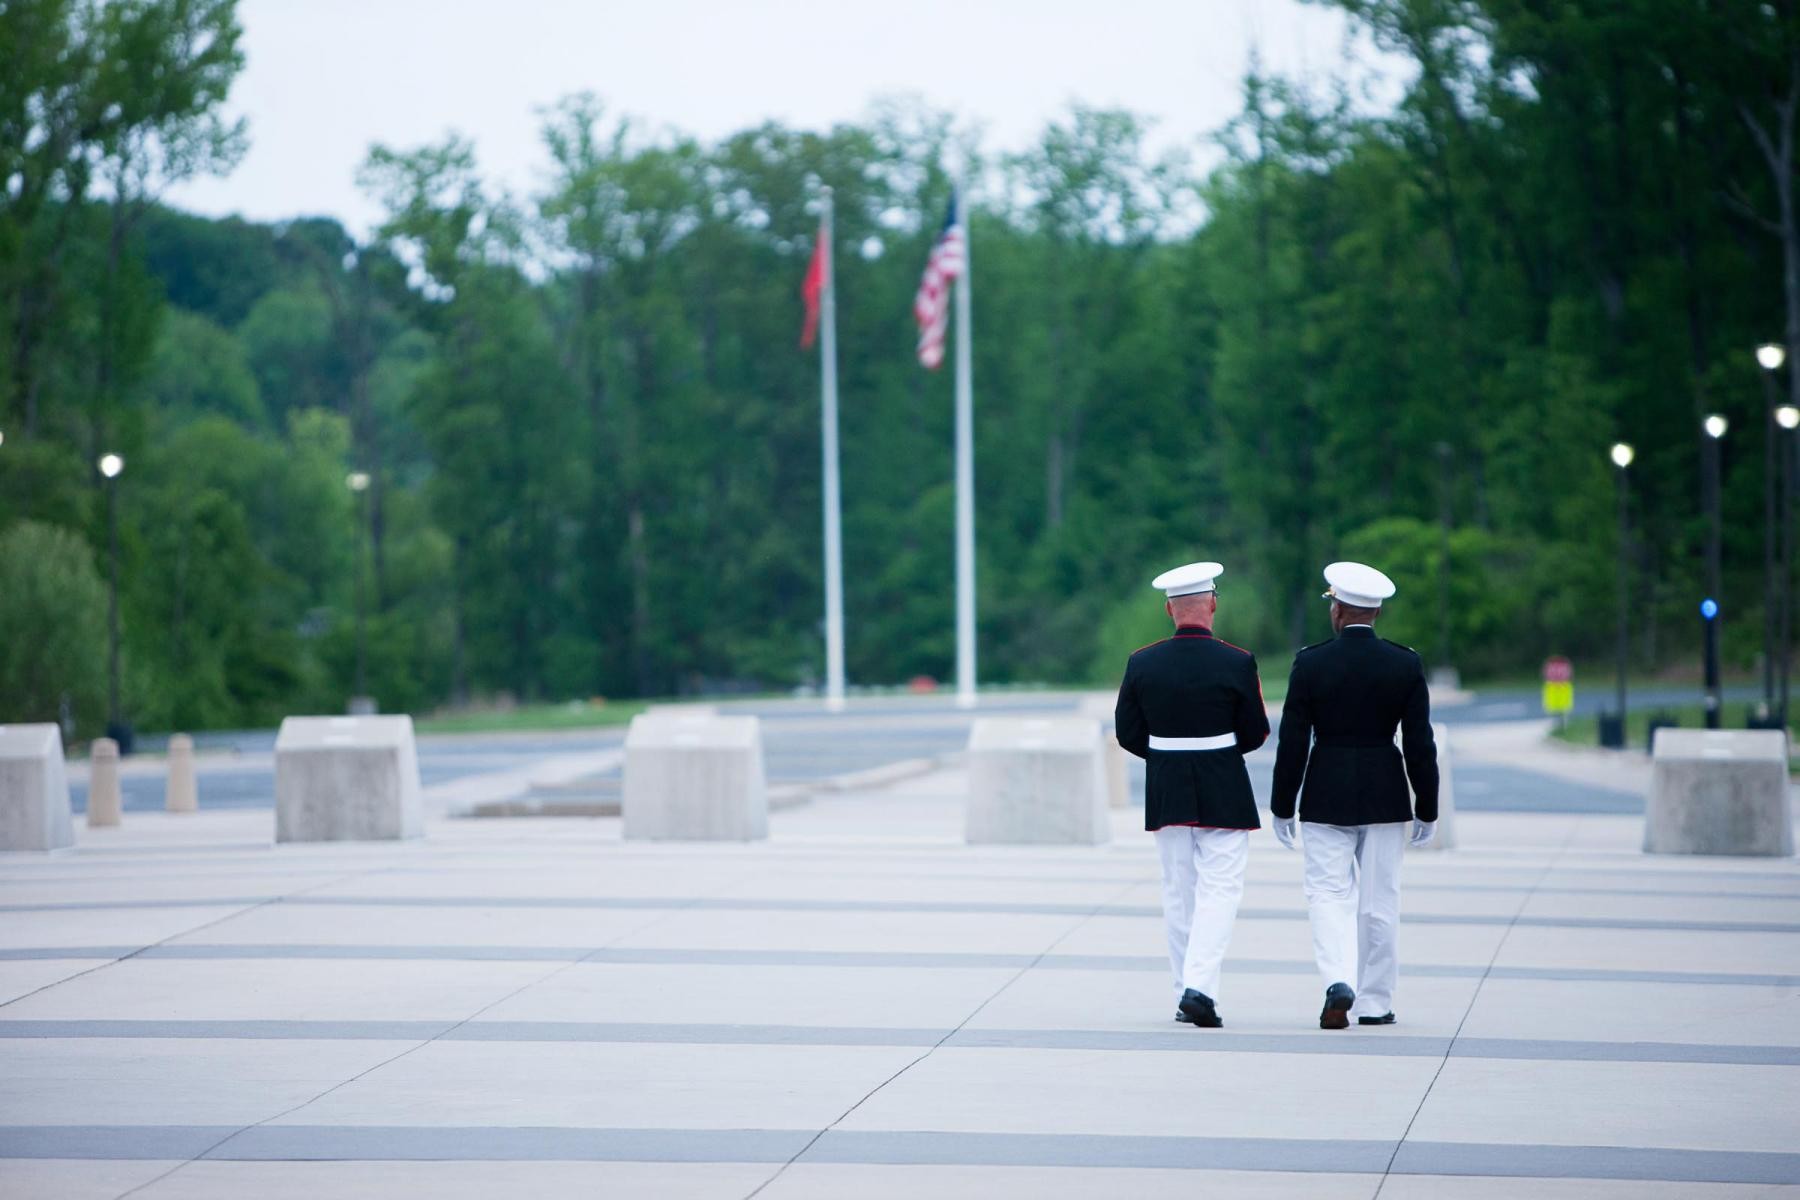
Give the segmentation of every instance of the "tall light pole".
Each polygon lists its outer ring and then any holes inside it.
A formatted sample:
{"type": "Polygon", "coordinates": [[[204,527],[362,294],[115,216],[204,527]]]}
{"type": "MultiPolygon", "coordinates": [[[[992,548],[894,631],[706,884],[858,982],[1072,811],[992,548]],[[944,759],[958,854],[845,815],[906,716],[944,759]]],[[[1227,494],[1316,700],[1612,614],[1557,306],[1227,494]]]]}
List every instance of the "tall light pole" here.
{"type": "Polygon", "coordinates": [[[1776,414],[1777,402],[1774,375],[1786,359],[1785,348],[1775,343],[1766,343],[1757,347],[1756,354],[1765,399],[1765,464],[1764,589],[1763,705],[1765,718],[1774,710],[1774,657],[1776,653],[1777,608],[1785,589],[1777,584],[1776,570],[1778,461],[1777,447],[1780,437],[1776,414]]]}
{"type": "Polygon", "coordinates": [[[1776,407],[1775,420],[1786,435],[1780,450],[1782,486],[1780,502],[1781,556],[1779,595],[1780,622],[1777,648],[1780,661],[1778,698],[1776,712],[1782,728],[1787,728],[1788,720],[1791,626],[1793,604],[1792,587],[1792,572],[1794,533],[1793,511],[1796,457],[1795,430],[1800,427],[1800,408],[1790,404],[1776,407]]]}
{"type": "Polygon", "coordinates": [[[119,581],[119,547],[116,492],[118,479],[124,468],[124,459],[118,454],[109,452],[98,458],[97,467],[105,481],[110,562],[109,583],[109,700],[108,735],[118,743],[121,753],[130,753],[132,737],[123,720],[120,692],[119,581]]]}
{"type": "Polygon", "coordinates": [[[1635,457],[1633,446],[1619,441],[1611,447],[1610,458],[1616,468],[1618,507],[1618,548],[1617,581],[1618,607],[1616,701],[1617,737],[1616,745],[1622,749],[1626,744],[1627,676],[1629,653],[1629,508],[1628,469],[1635,457]]]}
{"type": "Polygon", "coordinates": [[[354,713],[367,703],[366,671],[365,612],[366,504],[362,501],[372,479],[367,472],[356,471],[346,475],[346,485],[354,495],[357,510],[356,569],[355,599],[356,605],[356,635],[355,687],[350,709],[354,713]]]}
{"type": "Polygon", "coordinates": [[[1701,605],[1704,639],[1705,693],[1704,703],[1706,728],[1720,728],[1722,709],[1719,660],[1720,627],[1722,615],[1722,537],[1720,444],[1728,429],[1728,421],[1722,414],[1712,413],[1703,418],[1703,496],[1708,519],[1707,556],[1707,594],[1701,605]]]}

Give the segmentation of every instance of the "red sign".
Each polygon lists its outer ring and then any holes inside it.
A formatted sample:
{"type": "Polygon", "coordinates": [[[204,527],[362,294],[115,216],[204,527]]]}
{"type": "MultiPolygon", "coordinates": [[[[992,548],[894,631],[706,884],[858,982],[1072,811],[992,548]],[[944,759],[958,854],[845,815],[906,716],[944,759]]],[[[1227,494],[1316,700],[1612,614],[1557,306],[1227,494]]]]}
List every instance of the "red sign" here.
{"type": "Polygon", "coordinates": [[[1568,658],[1561,656],[1553,656],[1546,659],[1544,663],[1542,676],[1544,681],[1550,683],[1565,683],[1572,682],[1572,664],[1568,658]]]}

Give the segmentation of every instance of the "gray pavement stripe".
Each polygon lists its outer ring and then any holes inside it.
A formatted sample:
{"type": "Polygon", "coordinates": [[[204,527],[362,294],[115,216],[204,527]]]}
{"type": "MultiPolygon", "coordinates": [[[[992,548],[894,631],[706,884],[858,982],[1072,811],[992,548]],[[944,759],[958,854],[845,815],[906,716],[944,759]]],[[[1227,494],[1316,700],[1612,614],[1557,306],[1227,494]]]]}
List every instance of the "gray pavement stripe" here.
{"type": "Polygon", "coordinates": [[[151,1019],[39,1020],[0,1020],[0,1039],[186,1039],[209,1040],[363,1040],[420,1041],[436,1038],[459,1024],[455,1021],[357,1020],[155,1020],[151,1019]]]}
{"type": "MultiPolygon", "coordinates": [[[[1033,963],[1038,970],[1165,972],[1166,958],[1116,955],[1022,955],[945,952],[819,951],[466,945],[308,944],[167,943],[146,947],[38,947],[0,948],[0,961],[120,959],[232,960],[583,961],[587,964],[769,966],[923,969],[1013,969],[1033,963]]],[[[1497,966],[1488,977],[1524,980],[1800,988],[1800,975],[1655,971],[1572,967],[1497,966]]],[[[1230,959],[1225,962],[1227,972],[1297,976],[1313,976],[1315,964],[1294,960],[1230,959]]],[[[1484,972],[1478,965],[1407,963],[1403,975],[1436,978],[1480,978],[1484,972]]]]}
{"type": "Polygon", "coordinates": [[[105,1126],[28,1125],[24,1126],[0,1126],[0,1159],[151,1160],[191,1160],[233,1133],[238,1126],[180,1126],[146,1125],[105,1126]]]}
{"type": "Polygon", "coordinates": [[[1075,1167],[1143,1167],[1379,1174],[1395,1148],[1391,1141],[1178,1137],[1080,1134],[1025,1134],[857,1131],[830,1130],[798,1161],[861,1164],[922,1164],[1075,1167]]]}
{"type": "MultiPolygon", "coordinates": [[[[517,908],[763,912],[867,912],[1076,916],[1161,918],[1158,906],[1030,903],[818,900],[752,898],[537,897],[441,897],[269,896],[254,898],[180,900],[55,902],[37,905],[0,905],[0,913],[156,908],[227,907],[272,903],[300,906],[406,908],[517,908]]],[[[1402,923],[1457,926],[1567,928],[1645,931],[1800,934],[1800,923],[1768,922],[1663,920],[1646,918],[1523,916],[1407,912],[1402,923]]],[[[1305,909],[1240,908],[1240,919],[1307,920],[1305,909]]]]}
{"type": "Polygon", "coordinates": [[[1645,1147],[1524,1145],[1409,1141],[1402,1144],[1391,1171],[1396,1174],[1601,1179],[1758,1184],[1769,1185],[1800,1183],[1800,1154],[1771,1152],[1674,1149],[1645,1147]]]}
{"type": "Polygon", "coordinates": [[[244,1130],[207,1154],[208,1159],[245,1161],[364,1160],[741,1162],[785,1162],[801,1150],[813,1134],[805,1130],[735,1130],[532,1128],[466,1128],[263,1125],[244,1130]]]}
{"type": "Polygon", "coordinates": [[[1434,1057],[1485,1059],[1780,1066],[1800,1066],[1800,1046],[1483,1038],[1451,1038],[1375,1031],[1336,1035],[1313,1032],[1285,1034],[1199,1033],[1173,1024],[1154,1030],[934,1029],[753,1024],[697,1024],[529,1021],[432,1022],[428,1021],[180,1020],[0,1020],[0,1039],[353,1040],[603,1043],[711,1045],[874,1046],[945,1046],[957,1049],[1072,1050],[1434,1057]]]}
{"type": "Polygon", "coordinates": [[[28,961],[61,959],[70,960],[117,959],[136,954],[146,948],[139,946],[90,946],[86,947],[10,947],[0,948],[0,961],[28,961]]]}
{"type": "MultiPolygon", "coordinates": [[[[0,1126],[0,1159],[181,1159],[204,1153],[207,1159],[234,1161],[528,1161],[779,1162],[794,1157],[813,1135],[809,1130],[261,1125],[234,1132],[230,1126],[43,1126],[0,1126]]],[[[1149,1167],[1170,1169],[1379,1174],[1396,1147],[1388,1141],[832,1130],[819,1137],[799,1161],[828,1163],[1088,1167],[1149,1167]]],[[[1685,1150],[1621,1146],[1408,1142],[1399,1147],[1392,1174],[1776,1184],[1800,1182],[1800,1154],[1757,1151],[1685,1150]]]]}
{"type": "MultiPolygon", "coordinates": [[[[1407,881],[1406,893],[1449,893],[1518,894],[1531,891],[1544,895],[1768,902],[1800,904],[1800,877],[1788,880],[1796,885],[1793,891],[1757,891],[1639,887],[1533,887],[1523,884],[1439,883],[1407,881]]],[[[942,878],[966,881],[979,877],[982,882],[1059,884],[1064,886],[1140,884],[1152,888],[1158,883],[1153,873],[1124,876],[1096,876],[1076,874],[1033,876],[996,876],[967,872],[907,872],[906,879],[942,878]]],[[[126,875],[96,873],[0,878],[0,896],[8,887],[153,881],[166,883],[172,877],[166,873],[126,875]]],[[[265,882],[275,877],[302,883],[342,872],[322,869],[206,873],[206,880],[253,879],[265,882]]],[[[382,868],[381,875],[433,877],[511,871],[517,867],[481,868],[459,865],[436,868],[382,868]]],[[[1248,887],[1293,889],[1290,881],[1250,879],[1248,887]]],[[[35,907],[53,904],[117,906],[120,902],[42,902],[35,907]]],[[[241,903],[260,902],[237,898],[204,903],[241,903]]],[[[132,902],[132,907],[152,906],[158,901],[132,902]]],[[[310,902],[338,903],[334,898],[319,898],[310,902]]],[[[10,911],[12,906],[0,905],[0,912],[10,911]]],[[[177,901],[183,907],[191,902],[177,901]]]]}

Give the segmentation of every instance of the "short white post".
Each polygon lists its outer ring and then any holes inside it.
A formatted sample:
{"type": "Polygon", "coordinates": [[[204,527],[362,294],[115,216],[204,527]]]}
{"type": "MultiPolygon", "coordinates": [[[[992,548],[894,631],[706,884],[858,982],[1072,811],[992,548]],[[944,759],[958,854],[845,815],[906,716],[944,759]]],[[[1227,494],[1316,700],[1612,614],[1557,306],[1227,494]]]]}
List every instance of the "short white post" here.
{"type": "Polygon", "coordinates": [[[1089,718],[995,718],[976,719],[969,738],[969,790],[965,813],[965,840],[972,844],[1102,844],[1110,839],[1099,722],[1089,718]]]}
{"type": "Polygon", "coordinates": [[[0,851],[45,851],[64,848],[73,844],[71,805],[59,725],[51,723],[0,725],[0,851]]]}
{"type": "Polygon", "coordinates": [[[90,747],[90,775],[87,808],[87,827],[94,828],[118,826],[121,822],[122,804],[119,774],[119,746],[113,738],[96,738],[90,747]]]}
{"type": "Polygon", "coordinates": [[[768,804],[759,719],[748,716],[716,716],[701,712],[660,715],[641,714],[632,720],[626,736],[621,828],[625,839],[734,841],[759,840],[768,836],[768,804]]]}
{"type": "Polygon", "coordinates": [[[195,773],[193,741],[189,735],[177,733],[170,737],[167,753],[166,811],[173,813],[197,812],[197,786],[195,773]]]}
{"type": "Polygon", "coordinates": [[[423,835],[423,805],[413,726],[409,715],[347,717],[288,717],[282,722],[275,749],[276,842],[407,839],[423,835]]]}
{"type": "Polygon", "coordinates": [[[1787,736],[1784,730],[1719,730],[1664,728],[1657,731],[1653,747],[1652,784],[1646,811],[1644,850],[1648,853],[1786,857],[1794,855],[1787,736]]]}

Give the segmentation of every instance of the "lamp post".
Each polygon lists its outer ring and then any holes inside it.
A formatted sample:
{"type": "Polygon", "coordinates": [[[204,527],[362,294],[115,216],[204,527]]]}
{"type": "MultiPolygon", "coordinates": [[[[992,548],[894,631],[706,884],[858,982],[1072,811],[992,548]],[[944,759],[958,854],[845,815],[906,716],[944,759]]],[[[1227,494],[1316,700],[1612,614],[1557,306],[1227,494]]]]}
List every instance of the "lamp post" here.
{"type": "Polygon", "coordinates": [[[1789,404],[1775,408],[1775,421],[1787,435],[1780,450],[1782,487],[1780,502],[1781,550],[1779,597],[1780,623],[1776,646],[1780,661],[1779,686],[1776,714],[1783,728],[1787,728],[1788,718],[1792,601],[1792,569],[1794,536],[1793,505],[1795,482],[1795,430],[1800,427],[1800,407],[1789,404]]]}
{"type": "Polygon", "coordinates": [[[352,714],[374,710],[369,702],[366,681],[365,606],[366,508],[363,498],[371,482],[368,472],[354,471],[347,475],[346,484],[354,496],[357,507],[356,572],[355,596],[356,608],[356,648],[354,693],[349,707],[352,714]]]}
{"type": "Polygon", "coordinates": [[[118,454],[109,452],[99,457],[96,468],[105,480],[109,549],[109,683],[108,736],[116,741],[122,754],[130,753],[132,741],[131,731],[124,724],[120,694],[119,581],[119,546],[117,512],[117,481],[124,468],[124,459],[118,454]]]}
{"type": "Polygon", "coordinates": [[[1708,518],[1707,556],[1707,594],[1701,605],[1704,641],[1705,695],[1704,703],[1706,728],[1720,728],[1722,705],[1719,671],[1719,628],[1721,621],[1721,543],[1722,539],[1720,445],[1728,429],[1728,421],[1722,414],[1712,413],[1703,418],[1703,499],[1708,518]]]}
{"type": "Polygon", "coordinates": [[[1622,748],[1626,743],[1627,676],[1629,652],[1629,495],[1627,470],[1635,458],[1633,446],[1619,441],[1611,447],[1610,458],[1616,468],[1618,507],[1618,549],[1617,582],[1618,606],[1616,702],[1616,739],[1605,738],[1603,730],[1602,742],[1622,748]]]}
{"type": "Polygon", "coordinates": [[[1776,610],[1785,589],[1777,584],[1776,569],[1777,514],[1776,510],[1778,425],[1776,417],[1777,400],[1773,375],[1785,360],[1785,348],[1778,344],[1767,343],[1757,347],[1756,354],[1765,399],[1765,472],[1764,575],[1763,717],[1767,718],[1774,710],[1774,658],[1776,651],[1777,621],[1776,610]]]}

